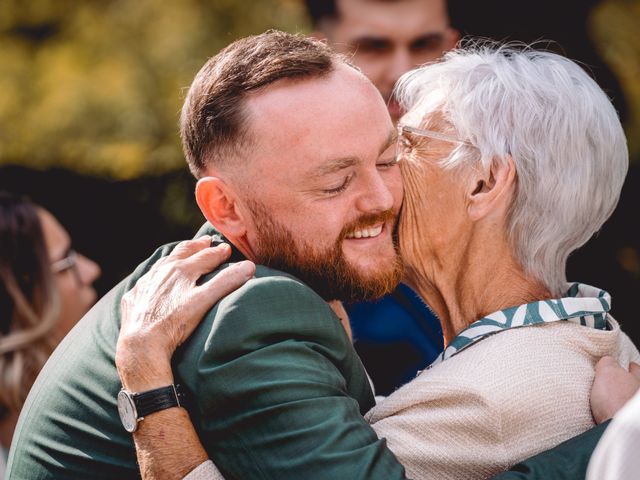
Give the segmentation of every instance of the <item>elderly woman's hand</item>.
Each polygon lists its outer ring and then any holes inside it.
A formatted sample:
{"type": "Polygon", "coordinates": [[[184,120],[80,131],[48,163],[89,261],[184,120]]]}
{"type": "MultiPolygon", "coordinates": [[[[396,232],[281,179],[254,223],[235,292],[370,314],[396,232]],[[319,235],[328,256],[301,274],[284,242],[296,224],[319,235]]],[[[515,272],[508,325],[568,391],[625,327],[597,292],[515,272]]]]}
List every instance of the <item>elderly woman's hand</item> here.
{"type": "Polygon", "coordinates": [[[597,363],[595,376],[590,399],[592,414],[597,425],[613,417],[624,405],[629,400],[633,397],[640,387],[640,365],[633,363],[629,364],[629,372],[621,367],[615,359],[609,356],[605,356],[597,363]]]}
{"type": "Polygon", "coordinates": [[[207,236],[198,239],[182,242],[176,246],[172,253],[158,261],[146,274],[139,279],[134,288],[124,295],[121,302],[122,322],[116,353],[116,364],[124,387],[131,391],[143,391],[173,383],[170,361],[175,349],[187,339],[213,304],[242,285],[255,274],[255,265],[249,261],[240,262],[223,270],[201,285],[196,284],[199,278],[215,269],[229,257],[231,250],[227,244],[210,247],[211,237],[207,236]]]}

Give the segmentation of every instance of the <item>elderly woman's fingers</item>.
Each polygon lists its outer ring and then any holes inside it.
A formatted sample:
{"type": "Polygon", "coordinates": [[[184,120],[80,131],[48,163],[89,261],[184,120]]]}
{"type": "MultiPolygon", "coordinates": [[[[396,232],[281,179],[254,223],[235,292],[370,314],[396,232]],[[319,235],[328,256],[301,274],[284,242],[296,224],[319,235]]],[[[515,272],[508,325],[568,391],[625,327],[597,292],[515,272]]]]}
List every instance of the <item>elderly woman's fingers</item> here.
{"type": "Polygon", "coordinates": [[[212,247],[205,242],[194,242],[196,243],[183,244],[180,251],[176,255],[172,254],[157,261],[147,273],[136,283],[135,290],[139,290],[143,288],[153,288],[160,291],[172,289],[173,285],[186,283],[193,286],[200,277],[215,270],[228,259],[232,251],[228,244],[222,244],[212,247]]]}
{"type": "Polygon", "coordinates": [[[601,423],[613,417],[636,392],[640,387],[640,379],[634,374],[621,367],[615,359],[611,357],[603,357],[596,365],[594,382],[592,387],[590,400],[592,413],[597,424],[601,423]]]}
{"type": "Polygon", "coordinates": [[[223,244],[213,247],[204,246],[206,242],[182,242],[182,252],[174,257],[164,257],[169,260],[156,262],[147,273],[139,279],[133,289],[126,293],[121,300],[121,305],[124,313],[122,325],[126,326],[136,322],[147,325],[161,317],[157,312],[171,314],[180,307],[180,302],[187,303],[190,296],[195,293],[196,282],[201,276],[214,270],[229,257],[231,250],[229,245],[223,244]],[[184,256],[189,249],[193,253],[189,256],[184,256]]]}
{"type": "Polygon", "coordinates": [[[201,285],[196,293],[196,297],[207,297],[206,303],[210,304],[205,311],[211,306],[222,298],[245,284],[255,273],[256,267],[253,262],[247,260],[233,264],[217,273],[214,277],[201,285]]]}
{"type": "Polygon", "coordinates": [[[165,261],[158,261],[121,300],[122,319],[119,343],[125,349],[142,348],[151,355],[156,355],[153,351],[164,352],[163,356],[170,358],[176,348],[188,338],[208,310],[223,297],[246,282],[255,273],[255,265],[249,261],[241,262],[224,269],[203,285],[197,286],[196,282],[203,275],[214,270],[230,256],[231,248],[226,243],[210,248],[208,240],[184,241],[175,248],[180,250],[165,261]]]}
{"type": "Polygon", "coordinates": [[[248,261],[242,261],[217,272],[211,279],[189,292],[186,301],[176,313],[175,318],[176,333],[179,338],[178,344],[183,343],[195,329],[209,309],[227,295],[245,284],[255,274],[255,263],[248,261]]]}
{"type": "Polygon", "coordinates": [[[169,260],[174,259],[183,259],[191,256],[197,252],[211,245],[211,236],[206,235],[196,239],[183,241],[179,243],[175,246],[173,250],[168,257],[169,260]]]}
{"type": "MultiPolygon", "coordinates": [[[[250,261],[243,261],[230,266],[218,272],[210,279],[200,286],[192,287],[182,292],[173,291],[169,294],[175,297],[171,310],[164,320],[161,316],[156,316],[156,321],[169,323],[168,328],[163,329],[168,333],[166,338],[158,339],[171,353],[189,337],[203,318],[207,311],[228,294],[245,284],[255,274],[255,264],[250,261]]],[[[212,268],[218,267],[217,261],[212,268]]],[[[211,269],[206,269],[207,274],[211,269]]]]}
{"type": "Polygon", "coordinates": [[[216,246],[203,249],[184,259],[183,261],[185,269],[193,273],[196,277],[196,279],[217,269],[224,261],[228,259],[231,253],[231,247],[227,244],[223,243],[216,246]]]}

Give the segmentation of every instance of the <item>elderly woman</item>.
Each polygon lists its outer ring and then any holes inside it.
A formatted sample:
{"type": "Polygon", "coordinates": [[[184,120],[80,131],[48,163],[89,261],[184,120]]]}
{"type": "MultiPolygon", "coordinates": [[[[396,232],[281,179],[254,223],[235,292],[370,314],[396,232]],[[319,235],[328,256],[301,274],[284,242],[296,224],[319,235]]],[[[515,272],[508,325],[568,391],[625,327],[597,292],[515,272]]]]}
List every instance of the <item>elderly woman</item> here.
{"type": "MultiPolygon", "coordinates": [[[[412,71],[401,79],[398,94],[408,112],[398,127],[398,154],[404,179],[405,199],[398,232],[407,280],[441,319],[446,348],[437,361],[411,382],[382,401],[366,415],[378,436],[385,438],[411,478],[485,478],[588,429],[595,424],[588,403],[596,363],[601,356],[612,355],[625,367],[640,356],[610,314],[611,296],[599,288],[565,281],[567,256],[597,232],[615,208],[628,166],[626,143],[617,115],[605,94],[578,65],[556,54],[502,47],[480,46],[452,51],[440,62],[412,71]]],[[[151,341],[172,352],[179,334],[166,334],[166,328],[178,328],[185,320],[178,304],[164,319],[125,318],[118,359],[125,384],[136,376],[124,351],[137,341],[151,341]]],[[[153,271],[126,299],[125,307],[150,301],[155,280],[153,271]]],[[[147,466],[164,458],[141,459],[147,466]]],[[[206,456],[200,447],[194,459],[201,460],[206,456]]],[[[139,433],[136,441],[150,440],[139,433]]]]}
{"type": "Polygon", "coordinates": [[[424,478],[436,471],[444,477],[483,477],[594,425],[587,399],[596,360],[603,355],[615,355],[624,366],[639,355],[610,314],[611,299],[608,293],[592,286],[565,282],[566,259],[597,232],[615,208],[629,163],[624,135],[615,111],[606,96],[578,65],[557,55],[533,51],[516,52],[504,47],[497,49],[480,48],[450,53],[440,63],[412,71],[402,79],[398,93],[408,111],[399,130],[405,200],[400,225],[400,244],[410,283],[441,319],[446,349],[428,370],[369,412],[367,418],[416,478],[424,478]],[[431,442],[423,441],[428,426],[431,442]]]}

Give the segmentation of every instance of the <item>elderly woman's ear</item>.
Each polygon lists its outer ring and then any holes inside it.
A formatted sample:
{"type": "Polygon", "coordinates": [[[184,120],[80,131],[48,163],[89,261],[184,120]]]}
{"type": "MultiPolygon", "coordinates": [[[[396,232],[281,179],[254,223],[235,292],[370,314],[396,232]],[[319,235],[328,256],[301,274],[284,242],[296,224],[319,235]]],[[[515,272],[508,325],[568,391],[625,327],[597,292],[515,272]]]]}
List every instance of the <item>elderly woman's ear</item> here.
{"type": "Polygon", "coordinates": [[[479,220],[489,215],[494,214],[506,213],[512,200],[516,185],[517,177],[515,164],[511,155],[507,155],[504,162],[493,158],[491,166],[488,171],[475,170],[469,177],[468,211],[470,218],[474,221],[479,220]]]}

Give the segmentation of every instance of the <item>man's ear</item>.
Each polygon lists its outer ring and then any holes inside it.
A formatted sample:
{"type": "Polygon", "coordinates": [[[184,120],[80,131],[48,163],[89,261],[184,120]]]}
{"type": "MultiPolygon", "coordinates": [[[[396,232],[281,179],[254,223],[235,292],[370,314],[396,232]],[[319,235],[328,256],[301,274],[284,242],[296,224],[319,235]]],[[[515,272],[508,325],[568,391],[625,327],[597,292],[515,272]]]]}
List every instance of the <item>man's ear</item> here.
{"type": "Polygon", "coordinates": [[[506,156],[505,161],[501,162],[494,159],[488,172],[482,172],[474,173],[470,178],[470,187],[468,211],[472,220],[478,220],[495,211],[502,208],[508,208],[510,199],[515,191],[517,177],[515,164],[510,154],[506,156]]]}
{"type": "Polygon", "coordinates": [[[233,191],[227,186],[223,180],[217,177],[204,177],[199,179],[196,185],[196,200],[199,207],[202,212],[207,219],[218,231],[231,240],[243,237],[246,233],[247,229],[244,219],[238,208],[236,197],[233,191]]]}

